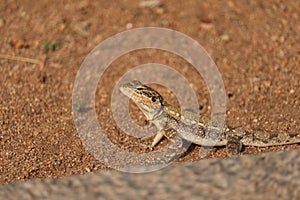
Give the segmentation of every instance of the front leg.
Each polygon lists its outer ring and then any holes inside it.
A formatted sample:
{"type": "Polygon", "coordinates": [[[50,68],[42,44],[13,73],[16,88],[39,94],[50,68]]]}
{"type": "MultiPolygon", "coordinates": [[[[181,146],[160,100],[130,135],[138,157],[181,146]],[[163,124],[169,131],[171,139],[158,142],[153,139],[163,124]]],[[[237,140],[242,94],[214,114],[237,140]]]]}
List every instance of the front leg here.
{"type": "Polygon", "coordinates": [[[151,149],[157,145],[163,137],[164,135],[168,140],[172,141],[176,135],[176,131],[174,129],[170,129],[166,130],[162,129],[160,130],[159,130],[154,139],[153,140],[153,141],[150,148],[151,149]]]}
{"type": "Polygon", "coordinates": [[[153,140],[153,141],[150,148],[153,149],[154,145],[155,147],[156,145],[162,138],[165,134],[165,131],[162,129],[158,131],[154,139],[153,140]]]}
{"type": "Polygon", "coordinates": [[[237,155],[241,152],[242,148],[242,143],[238,137],[234,136],[228,136],[227,138],[227,142],[226,146],[227,154],[231,156],[232,155],[237,155]]]}

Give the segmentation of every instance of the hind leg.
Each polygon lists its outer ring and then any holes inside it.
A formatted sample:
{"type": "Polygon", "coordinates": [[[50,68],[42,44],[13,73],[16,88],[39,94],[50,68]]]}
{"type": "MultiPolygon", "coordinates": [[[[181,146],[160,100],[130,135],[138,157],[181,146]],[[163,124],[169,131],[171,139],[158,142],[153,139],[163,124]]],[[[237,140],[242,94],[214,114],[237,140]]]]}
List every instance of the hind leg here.
{"type": "Polygon", "coordinates": [[[226,146],[227,154],[231,156],[232,155],[236,155],[240,154],[240,153],[242,149],[242,143],[238,137],[230,136],[227,137],[227,141],[228,141],[226,146]]]}

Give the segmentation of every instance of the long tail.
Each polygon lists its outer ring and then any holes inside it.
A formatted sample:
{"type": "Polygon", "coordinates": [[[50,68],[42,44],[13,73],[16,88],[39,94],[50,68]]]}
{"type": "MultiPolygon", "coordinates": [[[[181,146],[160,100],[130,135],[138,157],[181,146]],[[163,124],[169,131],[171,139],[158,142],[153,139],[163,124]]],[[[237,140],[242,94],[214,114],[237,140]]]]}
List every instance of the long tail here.
{"type": "Polygon", "coordinates": [[[244,145],[253,146],[263,147],[270,146],[284,145],[289,144],[293,144],[300,143],[300,133],[280,133],[271,131],[257,130],[253,130],[249,131],[245,130],[246,131],[242,131],[244,135],[242,137],[241,141],[244,145]]]}

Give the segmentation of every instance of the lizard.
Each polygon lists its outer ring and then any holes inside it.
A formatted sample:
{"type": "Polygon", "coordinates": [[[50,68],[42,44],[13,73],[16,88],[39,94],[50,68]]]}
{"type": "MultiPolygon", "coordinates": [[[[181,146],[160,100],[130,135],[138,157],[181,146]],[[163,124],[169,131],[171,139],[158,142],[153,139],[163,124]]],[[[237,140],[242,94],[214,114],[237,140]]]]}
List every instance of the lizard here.
{"type": "Polygon", "coordinates": [[[229,155],[236,155],[241,153],[243,146],[247,146],[264,147],[300,143],[300,133],[277,133],[272,131],[256,130],[248,130],[238,127],[231,127],[226,124],[220,128],[221,127],[211,127],[209,118],[187,111],[182,111],[178,108],[171,105],[155,90],[137,80],[133,80],[120,86],[120,91],[134,102],[150,122],[154,124],[158,130],[150,146],[152,150],[161,140],[164,136],[168,139],[172,139],[177,134],[183,139],[197,145],[206,146],[221,146],[226,147],[227,153],[229,155]],[[211,129],[216,129],[211,132],[217,134],[209,134],[211,129]],[[209,140],[213,141],[213,143],[206,142],[209,140]]]}

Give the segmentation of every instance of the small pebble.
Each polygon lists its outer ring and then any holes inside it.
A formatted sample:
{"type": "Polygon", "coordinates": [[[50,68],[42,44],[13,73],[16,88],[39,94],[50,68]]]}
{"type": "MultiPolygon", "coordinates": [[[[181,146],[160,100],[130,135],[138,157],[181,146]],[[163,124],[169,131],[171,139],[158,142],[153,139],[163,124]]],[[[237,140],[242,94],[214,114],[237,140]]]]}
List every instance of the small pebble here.
{"type": "Polygon", "coordinates": [[[221,40],[224,41],[229,41],[230,40],[230,36],[226,34],[222,34],[224,35],[221,35],[221,40]]]}
{"type": "Polygon", "coordinates": [[[140,2],[139,6],[143,8],[147,8],[147,7],[149,8],[158,7],[162,5],[162,3],[158,0],[143,0],[145,1],[140,2]]]}
{"type": "Polygon", "coordinates": [[[281,48],[278,53],[279,58],[284,58],[285,55],[283,50],[281,48]]]}
{"type": "Polygon", "coordinates": [[[126,25],[126,29],[131,29],[133,26],[133,24],[131,23],[127,23],[126,25]]]}
{"type": "Polygon", "coordinates": [[[87,167],[85,169],[87,172],[91,172],[91,170],[87,167]]]}

